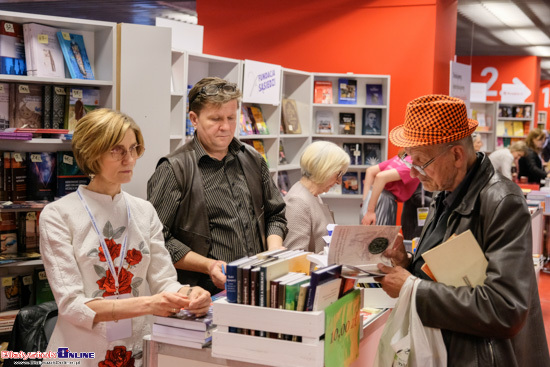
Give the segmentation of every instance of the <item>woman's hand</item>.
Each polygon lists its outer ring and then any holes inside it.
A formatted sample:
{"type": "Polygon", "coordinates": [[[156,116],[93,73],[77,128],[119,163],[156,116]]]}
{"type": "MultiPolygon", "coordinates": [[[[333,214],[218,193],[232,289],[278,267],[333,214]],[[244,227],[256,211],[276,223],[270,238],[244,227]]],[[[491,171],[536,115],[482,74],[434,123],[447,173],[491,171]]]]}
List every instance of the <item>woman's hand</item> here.
{"type": "Polygon", "coordinates": [[[208,311],[211,304],[211,296],[209,292],[198,286],[189,288],[187,292],[190,301],[186,309],[190,312],[198,316],[205,315],[208,311]]]}
{"type": "Polygon", "coordinates": [[[151,296],[150,297],[149,306],[150,314],[162,316],[168,316],[172,314],[177,313],[182,308],[188,308],[190,304],[190,298],[181,293],[167,292],[164,292],[151,296]]]}
{"type": "Polygon", "coordinates": [[[375,212],[367,212],[363,218],[361,222],[362,225],[375,225],[376,223],[376,216],[375,212]]]}

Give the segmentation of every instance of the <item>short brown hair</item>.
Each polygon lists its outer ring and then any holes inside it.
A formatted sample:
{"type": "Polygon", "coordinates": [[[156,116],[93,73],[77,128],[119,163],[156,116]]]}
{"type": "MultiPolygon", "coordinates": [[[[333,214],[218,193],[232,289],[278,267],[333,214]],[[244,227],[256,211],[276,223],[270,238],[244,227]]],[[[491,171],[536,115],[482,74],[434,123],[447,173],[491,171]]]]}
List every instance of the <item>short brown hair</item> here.
{"type": "Polygon", "coordinates": [[[72,145],[73,152],[78,165],[85,174],[98,174],[100,170],[99,160],[100,156],[111,149],[122,141],[129,128],[135,132],[137,143],[144,148],[144,140],[140,128],[131,117],[123,113],[107,108],[100,108],[92,111],[88,113],[78,121],[73,134],[72,145]]]}
{"type": "Polygon", "coordinates": [[[233,84],[226,80],[216,77],[205,77],[195,84],[189,92],[188,96],[190,101],[189,110],[199,115],[201,110],[207,105],[212,105],[218,107],[232,100],[239,100],[242,95],[241,91],[237,88],[235,93],[227,94],[229,93],[219,93],[215,95],[207,95],[201,92],[202,88],[210,84],[218,85],[233,84]]]}

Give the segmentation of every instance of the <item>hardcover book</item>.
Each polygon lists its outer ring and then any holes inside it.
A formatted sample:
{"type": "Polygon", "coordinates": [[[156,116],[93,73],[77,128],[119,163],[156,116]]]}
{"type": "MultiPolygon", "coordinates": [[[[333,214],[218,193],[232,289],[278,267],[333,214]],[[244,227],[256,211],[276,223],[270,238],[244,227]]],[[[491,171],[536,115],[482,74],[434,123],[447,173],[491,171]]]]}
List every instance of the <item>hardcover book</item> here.
{"type": "Polygon", "coordinates": [[[285,309],[290,310],[297,310],[298,301],[300,290],[302,284],[309,283],[311,276],[303,274],[302,276],[290,282],[285,285],[285,309]]]}
{"type": "Polygon", "coordinates": [[[25,153],[17,152],[11,152],[11,171],[12,193],[14,201],[23,201],[27,200],[27,161],[25,153]]]}
{"type": "Polygon", "coordinates": [[[10,100],[9,85],[8,83],[0,83],[0,132],[10,127],[10,116],[9,118],[10,113],[9,104],[10,100]]]}
{"type": "Polygon", "coordinates": [[[339,112],[340,123],[339,134],[344,134],[355,135],[355,114],[353,113],[341,112],[340,114],[339,112]]]}
{"type": "Polygon", "coordinates": [[[259,299],[259,305],[262,307],[269,307],[271,299],[271,296],[269,287],[271,280],[283,275],[289,272],[289,263],[287,259],[279,259],[260,266],[260,271],[259,276],[260,280],[259,299]]]}
{"type": "Polygon", "coordinates": [[[11,166],[11,152],[5,151],[3,154],[3,166],[2,164],[3,172],[3,178],[4,198],[9,201],[13,201],[12,183],[11,166]]]}
{"type": "Polygon", "coordinates": [[[0,212],[0,254],[13,254],[17,253],[18,248],[17,241],[17,218],[15,212],[0,212]]]}
{"type": "Polygon", "coordinates": [[[364,164],[369,166],[376,165],[380,163],[381,163],[381,147],[380,143],[364,143],[364,150],[363,148],[364,156],[364,164]]]}
{"type": "Polygon", "coordinates": [[[363,157],[362,153],[363,149],[361,143],[343,143],[343,148],[350,157],[351,165],[362,165],[363,163],[363,157]]]}
{"type": "Polygon", "coordinates": [[[332,85],[332,81],[314,81],[314,103],[323,104],[332,104],[333,102],[332,85]]]}
{"type": "Polygon", "coordinates": [[[315,293],[315,298],[313,304],[313,311],[322,311],[331,304],[338,300],[338,298],[342,281],[342,278],[331,279],[331,280],[322,284],[317,285],[315,293]]]}
{"type": "Polygon", "coordinates": [[[12,98],[10,100],[10,127],[19,128],[33,128],[35,129],[42,128],[42,110],[43,86],[36,84],[12,84],[11,86],[13,93],[11,94],[12,98]]]}
{"type": "Polygon", "coordinates": [[[363,109],[363,113],[362,135],[381,135],[381,109],[363,109]]]}
{"type": "Polygon", "coordinates": [[[287,134],[301,134],[302,132],[301,128],[298,114],[298,110],[296,102],[294,99],[282,99],[282,119],[284,126],[284,132],[287,134]]]}
{"type": "Polygon", "coordinates": [[[77,121],[91,111],[98,108],[100,99],[100,90],[95,88],[77,87],[71,87],[67,96],[68,102],[65,106],[66,111],[65,115],[66,121],[64,128],[73,131],[76,126],[77,121]]]}
{"type": "Polygon", "coordinates": [[[27,60],[27,75],[32,76],[58,78],[65,78],[64,57],[57,36],[57,29],[55,28],[35,23],[23,24],[23,29],[25,44],[25,48],[27,60]]]}
{"type": "Polygon", "coordinates": [[[30,211],[28,212],[18,212],[17,217],[18,229],[17,227],[18,234],[18,238],[17,242],[18,252],[21,253],[39,252],[39,241],[38,220],[37,211],[30,211]]]}
{"type": "Polygon", "coordinates": [[[369,105],[382,105],[384,104],[383,99],[383,89],[382,84],[366,84],[366,104],[369,105]]]}
{"type": "Polygon", "coordinates": [[[342,194],[359,194],[358,174],[357,172],[346,172],[342,177],[342,194]]]}
{"type": "Polygon", "coordinates": [[[252,262],[256,257],[244,257],[239,259],[238,259],[226,264],[226,286],[225,286],[227,293],[227,301],[231,303],[237,303],[238,297],[237,272],[238,266],[247,262],[252,262]]]}
{"type": "Polygon", "coordinates": [[[42,111],[42,127],[45,129],[52,129],[52,120],[51,122],[52,114],[52,93],[53,85],[44,85],[43,88],[42,111]]]}
{"type": "Polygon", "coordinates": [[[0,295],[0,311],[14,310],[20,308],[20,290],[21,290],[19,277],[14,275],[14,276],[9,275],[1,278],[0,295]]]}
{"type": "Polygon", "coordinates": [[[89,177],[82,172],[76,163],[73,152],[71,151],[57,151],[57,193],[56,197],[61,197],[77,190],[80,185],[87,185],[89,182],[89,177]]]}
{"type": "Polygon", "coordinates": [[[326,110],[317,110],[316,113],[316,133],[321,134],[334,134],[335,128],[334,115],[332,111],[326,110]]]}
{"type": "Polygon", "coordinates": [[[21,24],[2,20],[0,22],[0,74],[21,75],[27,75],[26,69],[25,52],[23,29],[21,24]]]}
{"type": "Polygon", "coordinates": [[[29,168],[28,173],[28,191],[30,200],[46,200],[53,201],[56,193],[56,173],[57,156],[56,152],[40,152],[36,153],[28,153],[28,158],[27,160],[29,168]]]}
{"type": "Polygon", "coordinates": [[[63,54],[66,64],[72,79],[84,79],[93,80],[94,76],[90,62],[87,55],[83,37],[82,35],[58,31],[57,35],[63,54]]]}
{"type": "MultiPolygon", "coordinates": [[[[306,298],[306,304],[305,311],[312,311],[315,298],[316,289],[318,285],[322,284],[334,279],[340,278],[342,270],[342,265],[333,264],[323,268],[316,270],[311,273],[310,284],[306,298]]],[[[337,228],[341,226],[337,226],[337,228]]]]}
{"type": "Polygon", "coordinates": [[[352,79],[340,78],[338,81],[339,100],[339,104],[357,104],[357,81],[352,79]]]}
{"type": "Polygon", "coordinates": [[[53,129],[64,129],[65,114],[66,108],[65,108],[67,97],[69,93],[69,88],[60,86],[53,86],[52,91],[51,121],[53,129]]]}

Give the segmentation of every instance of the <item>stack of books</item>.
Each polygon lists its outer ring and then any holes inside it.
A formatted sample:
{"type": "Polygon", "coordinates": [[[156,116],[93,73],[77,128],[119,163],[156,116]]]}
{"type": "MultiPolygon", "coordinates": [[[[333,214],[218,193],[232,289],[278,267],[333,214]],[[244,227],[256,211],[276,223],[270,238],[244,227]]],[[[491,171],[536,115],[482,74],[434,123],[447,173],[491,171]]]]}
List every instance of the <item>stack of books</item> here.
{"type": "Polygon", "coordinates": [[[19,311],[17,308],[16,310],[12,310],[6,311],[0,313],[0,333],[9,332],[11,332],[15,321],[15,319],[19,311]]]}

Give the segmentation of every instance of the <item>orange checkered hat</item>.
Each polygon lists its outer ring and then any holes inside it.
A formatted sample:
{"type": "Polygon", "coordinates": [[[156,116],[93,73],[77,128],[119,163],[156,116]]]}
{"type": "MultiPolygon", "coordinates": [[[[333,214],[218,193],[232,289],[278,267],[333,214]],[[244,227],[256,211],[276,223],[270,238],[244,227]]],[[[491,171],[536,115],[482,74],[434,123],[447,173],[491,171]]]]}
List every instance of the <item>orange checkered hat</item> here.
{"type": "Polygon", "coordinates": [[[467,118],[467,112],[465,103],[461,99],[444,95],[427,95],[415,99],[408,103],[406,111],[405,120],[404,124],[396,127],[389,134],[390,141],[395,145],[399,147],[408,147],[432,145],[447,143],[459,140],[472,134],[478,125],[477,121],[467,118]]]}

